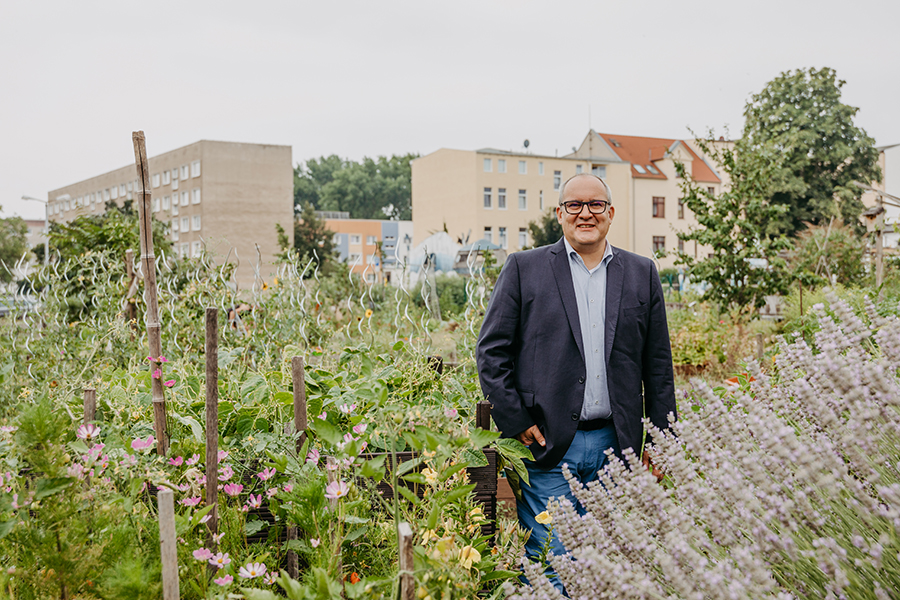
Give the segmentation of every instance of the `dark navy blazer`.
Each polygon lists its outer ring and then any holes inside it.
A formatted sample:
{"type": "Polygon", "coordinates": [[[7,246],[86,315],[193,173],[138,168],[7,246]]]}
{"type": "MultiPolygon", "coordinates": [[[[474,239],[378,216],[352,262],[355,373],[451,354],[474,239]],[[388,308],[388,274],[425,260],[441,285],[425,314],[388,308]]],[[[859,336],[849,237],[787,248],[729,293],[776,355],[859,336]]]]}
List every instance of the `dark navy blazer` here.
{"type": "MultiPolygon", "coordinates": [[[[546,448],[533,443],[531,447],[537,466],[552,467],[561,460],[575,436],[584,398],[586,373],[584,352],[574,287],[563,239],[554,244],[509,255],[494,288],[475,352],[483,394],[492,403],[492,417],[504,437],[514,437],[536,423],[546,440],[546,448]]],[[[642,418],[646,415],[660,429],[668,428],[668,414],[676,412],[673,369],[662,286],[653,260],[615,248],[607,268],[605,358],[612,415],[620,447],[641,451],[643,440],[642,418]]]]}

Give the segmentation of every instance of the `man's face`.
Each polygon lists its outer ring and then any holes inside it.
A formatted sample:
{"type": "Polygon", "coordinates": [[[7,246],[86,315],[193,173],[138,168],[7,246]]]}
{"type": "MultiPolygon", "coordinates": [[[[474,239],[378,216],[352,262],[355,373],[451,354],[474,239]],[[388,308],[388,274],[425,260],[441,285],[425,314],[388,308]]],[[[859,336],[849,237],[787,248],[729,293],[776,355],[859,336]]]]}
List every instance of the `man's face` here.
{"type": "MultiPolygon", "coordinates": [[[[580,253],[588,253],[601,250],[614,216],[614,207],[610,204],[603,214],[592,214],[585,204],[579,214],[575,215],[568,214],[563,206],[558,206],[556,210],[558,220],[562,227],[565,237],[576,251],[580,253]]],[[[597,178],[590,176],[572,178],[565,186],[563,202],[573,201],[588,202],[596,200],[608,201],[605,187],[597,178]]]]}

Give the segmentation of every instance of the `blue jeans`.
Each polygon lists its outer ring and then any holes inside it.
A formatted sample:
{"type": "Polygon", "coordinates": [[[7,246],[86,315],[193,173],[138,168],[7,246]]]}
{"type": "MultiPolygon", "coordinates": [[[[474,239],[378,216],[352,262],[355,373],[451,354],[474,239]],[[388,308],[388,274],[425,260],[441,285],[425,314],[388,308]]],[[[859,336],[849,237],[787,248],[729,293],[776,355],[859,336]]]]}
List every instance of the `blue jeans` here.
{"type": "MultiPolygon", "coordinates": [[[[606,450],[612,448],[616,453],[620,452],[614,426],[611,424],[601,429],[590,431],[576,431],[575,437],[563,458],[555,467],[541,468],[526,462],[530,483],[520,482],[522,500],[517,503],[517,513],[520,525],[525,529],[532,532],[525,546],[526,556],[533,561],[539,557],[548,537],[549,526],[538,523],[535,518],[540,513],[546,510],[550,498],[566,497],[575,507],[579,514],[585,514],[585,510],[575,498],[562,472],[562,465],[567,464],[570,472],[584,486],[598,478],[597,472],[602,470],[607,461],[606,450]]],[[[550,543],[550,553],[556,555],[565,553],[566,549],[554,533],[550,543]]],[[[555,587],[564,593],[564,588],[552,568],[548,568],[547,572],[555,587]]]]}

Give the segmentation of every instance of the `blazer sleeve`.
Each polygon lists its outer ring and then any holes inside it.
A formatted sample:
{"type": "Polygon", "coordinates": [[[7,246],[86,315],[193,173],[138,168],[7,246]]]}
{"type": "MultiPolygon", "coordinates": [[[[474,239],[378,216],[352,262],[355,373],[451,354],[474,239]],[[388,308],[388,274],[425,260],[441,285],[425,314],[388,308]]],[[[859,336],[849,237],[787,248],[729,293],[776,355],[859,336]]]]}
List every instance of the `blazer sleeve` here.
{"type": "Polygon", "coordinates": [[[476,357],[480,381],[484,395],[492,404],[492,417],[504,438],[514,437],[534,425],[534,421],[527,411],[515,386],[515,375],[516,361],[521,344],[520,336],[522,312],[520,276],[519,266],[514,253],[508,257],[495,285],[484,319],[476,349],[476,357]]]}
{"type": "MultiPolygon", "coordinates": [[[[664,296],[660,279],[655,264],[651,264],[650,298],[649,315],[650,320],[642,356],[645,414],[658,429],[665,429],[669,428],[668,418],[669,412],[677,417],[674,387],[674,377],[672,357],[668,331],[664,296]]],[[[646,441],[650,439],[648,434],[646,441]]]]}

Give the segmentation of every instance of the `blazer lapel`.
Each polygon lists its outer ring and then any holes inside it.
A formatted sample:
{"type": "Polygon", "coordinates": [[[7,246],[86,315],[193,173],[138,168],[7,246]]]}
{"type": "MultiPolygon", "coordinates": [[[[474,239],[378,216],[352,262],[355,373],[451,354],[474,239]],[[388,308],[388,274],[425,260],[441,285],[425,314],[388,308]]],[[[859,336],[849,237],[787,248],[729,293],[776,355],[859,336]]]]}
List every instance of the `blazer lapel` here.
{"type": "Polygon", "coordinates": [[[583,361],[584,359],[584,351],[577,305],[569,261],[563,240],[561,239],[552,248],[550,257],[551,269],[555,277],[565,312],[574,338],[583,361]]]}
{"type": "Polygon", "coordinates": [[[606,367],[608,368],[612,345],[614,341],[623,287],[624,271],[618,250],[613,247],[613,256],[607,267],[606,306],[606,320],[604,346],[606,367]]]}

